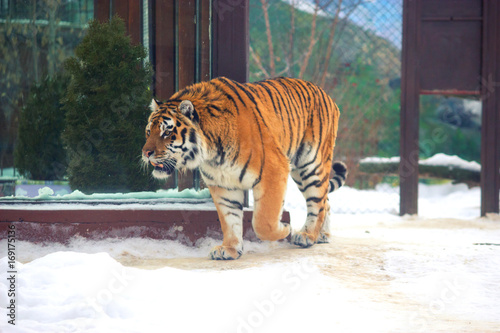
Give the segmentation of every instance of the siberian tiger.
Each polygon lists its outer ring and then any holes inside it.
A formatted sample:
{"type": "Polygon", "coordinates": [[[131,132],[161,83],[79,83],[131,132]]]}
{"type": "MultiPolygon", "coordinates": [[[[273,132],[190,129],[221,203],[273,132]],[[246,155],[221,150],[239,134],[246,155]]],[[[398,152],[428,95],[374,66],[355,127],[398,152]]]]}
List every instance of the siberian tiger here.
{"type": "Polygon", "coordinates": [[[212,259],[238,259],[242,253],[242,225],[244,190],[253,189],[254,211],[252,225],[257,236],[263,240],[278,240],[289,236],[290,227],[280,222],[289,172],[307,201],[307,218],[303,229],[291,236],[292,243],[304,247],[327,242],[329,238],[329,206],[327,194],[343,185],[347,171],[344,163],[338,162],[333,164],[334,177],[329,179],[340,111],[333,100],[319,87],[309,82],[297,79],[285,78],[270,79],[259,82],[242,84],[220,76],[210,81],[194,84],[174,94],[168,101],[161,103],[153,99],[151,106],[152,111],[146,127],[146,142],[142,151],[143,162],[154,165],[153,177],[166,178],[176,169],[199,169],[204,181],[208,186],[217,210],[223,234],[222,245],[214,247],[209,254],[212,259]]]}

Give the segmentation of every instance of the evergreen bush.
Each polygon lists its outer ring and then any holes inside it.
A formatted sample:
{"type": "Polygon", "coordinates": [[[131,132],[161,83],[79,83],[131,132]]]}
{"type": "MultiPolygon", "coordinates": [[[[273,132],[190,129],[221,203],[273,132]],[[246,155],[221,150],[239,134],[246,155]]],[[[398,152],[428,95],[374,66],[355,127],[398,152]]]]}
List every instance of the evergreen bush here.
{"type": "Polygon", "coordinates": [[[152,72],[149,65],[145,66],[143,62],[146,56],[146,50],[140,45],[131,45],[130,39],[126,34],[125,25],[121,19],[114,17],[109,22],[101,23],[95,20],[91,21],[86,35],[75,50],[75,56],[66,61],[65,67],[72,76],[65,99],[66,117],[66,128],[63,135],[70,159],[68,170],[68,176],[71,187],[88,193],[97,192],[106,192],[152,190],[156,185],[147,172],[141,169],[139,161],[142,146],[144,142],[144,130],[149,112],[148,106],[152,96],[149,88],[152,72]]]}
{"type": "Polygon", "coordinates": [[[61,102],[69,82],[69,77],[62,74],[58,74],[52,78],[48,77],[40,83],[32,86],[26,104],[20,113],[17,145],[15,149],[15,164],[21,175],[34,180],[61,180],[65,173],[66,157],[61,136],[64,129],[65,112],[62,106],[61,102]]]}

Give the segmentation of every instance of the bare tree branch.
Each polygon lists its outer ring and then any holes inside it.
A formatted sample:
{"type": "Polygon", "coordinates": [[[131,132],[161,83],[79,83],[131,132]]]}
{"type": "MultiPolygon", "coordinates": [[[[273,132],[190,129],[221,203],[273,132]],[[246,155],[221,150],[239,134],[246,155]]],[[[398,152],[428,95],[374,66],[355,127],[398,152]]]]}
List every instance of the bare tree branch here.
{"type": "Polygon", "coordinates": [[[290,4],[290,10],[291,20],[290,24],[289,43],[289,53],[287,59],[287,73],[289,77],[293,76],[291,71],[293,62],[294,61],[293,57],[294,53],[293,54],[294,46],[295,24],[295,12],[296,0],[292,0],[290,4]]]}
{"type": "Polygon", "coordinates": [[[301,67],[300,72],[298,78],[302,79],[307,68],[308,63],[315,43],[316,43],[315,35],[317,14],[319,9],[318,1],[315,1],[315,6],[312,23],[311,30],[311,34],[310,39],[309,46],[306,53],[301,67]]]}
{"type": "MultiPolygon", "coordinates": [[[[332,51],[332,55],[334,51],[338,45],[341,36],[347,25],[347,22],[349,18],[353,13],[362,3],[367,3],[362,0],[357,1],[357,2],[343,8],[342,10],[345,14],[342,20],[345,24],[337,24],[337,28],[335,32],[339,38],[333,42],[332,51]]],[[[319,70],[320,64],[325,64],[325,58],[323,57],[322,61],[317,62],[317,66],[316,66],[314,75],[315,81],[319,81],[319,75],[321,74],[319,70]]],[[[334,58],[334,63],[337,62],[342,55],[340,54],[334,58]]],[[[321,87],[326,88],[326,81],[324,86],[321,87]]]]}
{"type": "Polygon", "coordinates": [[[275,63],[274,58],[274,51],[273,47],[271,29],[269,19],[268,11],[268,7],[266,1],[267,0],[261,0],[262,8],[264,16],[265,21],[267,38],[269,51],[270,59],[270,63],[269,65],[270,69],[270,73],[272,77],[275,77],[276,75],[275,63]]]}
{"type": "Polygon", "coordinates": [[[262,64],[262,63],[259,56],[256,54],[251,45],[249,47],[250,54],[252,58],[255,62],[257,66],[263,73],[266,77],[269,77],[269,74],[262,64]]]}
{"type": "Polygon", "coordinates": [[[320,86],[324,86],[325,81],[331,56],[332,50],[333,39],[335,34],[335,30],[338,22],[340,12],[342,3],[342,0],[339,0],[335,15],[330,28],[330,32],[327,46],[327,50],[324,64],[324,68],[320,81],[320,86]]]}

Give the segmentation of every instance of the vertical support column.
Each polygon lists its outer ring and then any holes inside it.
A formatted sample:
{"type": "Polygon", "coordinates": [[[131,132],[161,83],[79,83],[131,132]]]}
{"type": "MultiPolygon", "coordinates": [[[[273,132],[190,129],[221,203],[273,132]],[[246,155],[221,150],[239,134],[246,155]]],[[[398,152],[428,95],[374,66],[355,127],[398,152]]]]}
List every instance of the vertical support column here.
{"type": "MultiPolygon", "coordinates": [[[[154,84],[154,96],[160,100],[167,100],[176,90],[176,44],[177,42],[175,33],[177,20],[176,11],[176,1],[166,0],[152,0],[151,2],[152,20],[153,18],[151,37],[153,53],[153,63],[155,67],[154,84]]],[[[166,188],[173,188],[177,187],[177,177],[173,175],[170,177],[165,185],[166,188]]]]}
{"type": "Polygon", "coordinates": [[[417,74],[418,42],[420,27],[420,1],[416,0],[404,0],[403,5],[403,35],[402,58],[401,98],[400,131],[400,167],[399,171],[400,177],[400,215],[411,214],[418,214],[418,180],[419,170],[418,166],[419,154],[419,83],[417,74]]]}
{"type": "Polygon", "coordinates": [[[127,11],[128,16],[124,19],[126,20],[127,32],[130,35],[132,43],[136,45],[138,44],[142,44],[142,32],[143,34],[142,25],[142,1],[134,0],[129,0],[128,3],[128,13],[127,11]]]}
{"type": "Polygon", "coordinates": [[[243,83],[248,81],[249,37],[249,0],[233,1],[235,0],[214,0],[213,5],[213,66],[212,64],[213,77],[224,76],[237,81],[243,83]]]}
{"type": "MultiPolygon", "coordinates": [[[[196,43],[197,29],[197,12],[196,0],[186,0],[181,2],[178,7],[178,74],[178,89],[180,90],[194,83],[196,80],[195,76],[197,68],[196,64],[198,47],[196,43]]],[[[192,188],[196,187],[194,183],[195,171],[187,170],[186,171],[178,174],[178,187],[179,191],[188,188],[192,188]]]]}
{"type": "Polygon", "coordinates": [[[483,0],[483,53],[482,84],[481,90],[483,103],[481,137],[481,217],[491,212],[499,213],[500,165],[500,68],[499,64],[500,60],[500,44],[498,39],[500,38],[500,24],[498,20],[500,13],[500,4],[495,0],[483,0]]]}
{"type": "Polygon", "coordinates": [[[110,0],[94,0],[94,18],[98,20],[100,22],[107,22],[110,18],[111,17],[110,13],[110,9],[111,3],[110,5],[110,0]]]}
{"type": "Polygon", "coordinates": [[[210,43],[211,39],[210,33],[212,4],[211,5],[212,0],[198,0],[200,5],[199,12],[199,17],[200,21],[199,28],[200,42],[199,49],[200,47],[199,70],[199,78],[196,78],[200,81],[206,81],[210,80],[211,76],[211,47],[210,43]]]}
{"type": "Polygon", "coordinates": [[[161,100],[166,100],[176,91],[176,79],[175,75],[176,71],[176,42],[175,29],[176,25],[175,2],[167,0],[156,0],[152,9],[154,17],[153,30],[155,69],[155,76],[154,80],[155,86],[154,92],[156,97],[161,100]]]}
{"type": "Polygon", "coordinates": [[[141,2],[136,0],[123,0],[119,1],[103,0],[94,0],[94,17],[101,22],[108,22],[112,15],[117,15],[123,19],[127,30],[127,33],[131,38],[133,44],[138,44],[142,43],[142,17],[141,2]]]}
{"type": "MultiPolygon", "coordinates": [[[[211,61],[212,59],[211,54],[212,50],[211,43],[211,37],[210,35],[212,23],[211,19],[212,7],[212,0],[197,0],[199,6],[197,15],[198,25],[199,42],[198,43],[199,53],[198,64],[197,62],[198,69],[197,73],[198,73],[197,81],[208,81],[211,77],[211,61]]],[[[198,169],[195,174],[195,186],[200,189],[206,188],[206,185],[202,179],[198,169]]]]}

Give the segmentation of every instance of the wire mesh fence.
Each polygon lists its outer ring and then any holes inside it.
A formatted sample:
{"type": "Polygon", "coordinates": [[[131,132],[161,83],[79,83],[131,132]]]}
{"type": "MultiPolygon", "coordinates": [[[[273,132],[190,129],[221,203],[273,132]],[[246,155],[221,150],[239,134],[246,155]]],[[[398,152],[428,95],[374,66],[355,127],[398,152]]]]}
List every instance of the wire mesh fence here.
{"type": "Polygon", "coordinates": [[[383,205],[366,206],[334,205],[333,210],[349,213],[383,211],[397,212],[399,203],[398,178],[392,174],[368,174],[360,171],[359,164],[363,158],[374,156],[388,157],[399,155],[399,131],[402,13],[402,0],[250,0],[250,81],[260,80],[268,77],[287,76],[306,79],[319,85],[340,105],[341,117],[335,153],[337,159],[345,162],[349,169],[348,186],[361,189],[374,188],[388,193],[387,202],[383,205]]]}

